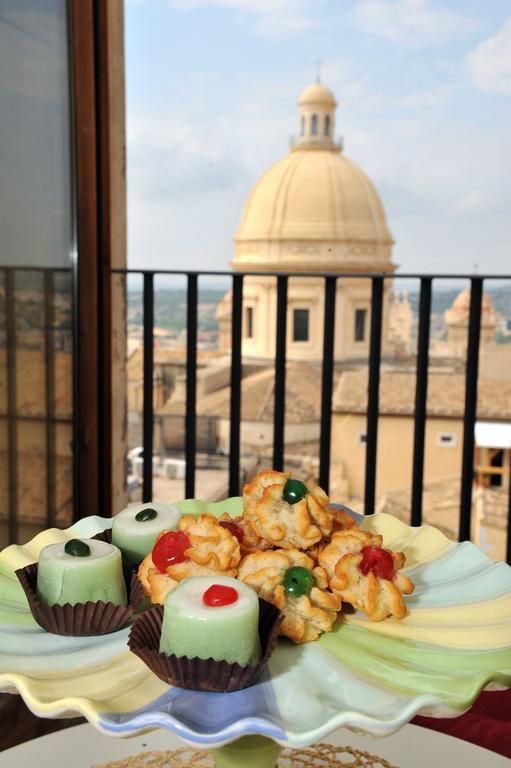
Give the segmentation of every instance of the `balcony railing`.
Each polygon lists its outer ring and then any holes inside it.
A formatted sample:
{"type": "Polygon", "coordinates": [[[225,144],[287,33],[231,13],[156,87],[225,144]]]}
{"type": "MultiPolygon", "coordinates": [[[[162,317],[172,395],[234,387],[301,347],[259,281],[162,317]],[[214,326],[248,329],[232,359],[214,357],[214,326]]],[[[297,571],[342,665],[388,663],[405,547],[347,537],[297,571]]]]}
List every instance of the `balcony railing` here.
{"type": "MultiPolygon", "coordinates": [[[[319,483],[328,493],[330,474],[330,446],[331,442],[336,289],[338,281],[357,279],[370,280],[372,285],[367,413],[364,510],[366,515],[375,512],[377,454],[384,281],[391,279],[385,274],[235,272],[164,270],[115,270],[120,274],[141,276],[143,280],[144,374],[143,417],[143,437],[144,455],[142,501],[151,501],[153,474],[152,456],[154,412],[153,408],[154,280],[159,275],[181,276],[187,280],[187,332],[185,438],[185,496],[192,499],[195,494],[196,457],[196,401],[198,278],[230,277],[232,284],[232,304],[230,438],[228,491],[230,496],[239,495],[242,349],[243,282],[246,277],[273,277],[277,284],[275,391],[273,433],[273,467],[279,471],[284,469],[284,429],[285,423],[287,308],[288,284],[291,278],[322,278],[324,285],[324,307],[321,412],[319,450],[319,483]]],[[[483,286],[485,280],[511,280],[509,275],[437,275],[400,273],[391,277],[392,281],[417,280],[420,286],[414,421],[413,470],[411,481],[411,524],[415,526],[422,524],[425,451],[426,406],[427,400],[431,308],[433,281],[467,280],[471,287],[466,364],[460,504],[459,509],[459,541],[470,540],[474,465],[474,440],[477,405],[477,391],[483,286]]],[[[510,481],[507,534],[507,559],[511,562],[511,485],[510,481]]]]}
{"type": "MultiPolygon", "coordinates": [[[[319,484],[328,491],[330,477],[333,385],[334,381],[334,345],[337,287],[342,280],[370,280],[372,288],[368,365],[364,509],[366,515],[375,511],[382,329],[385,281],[415,280],[420,284],[413,439],[413,470],[411,480],[411,525],[421,525],[423,517],[423,499],[432,288],[445,280],[465,280],[471,285],[470,297],[464,402],[461,480],[459,507],[459,540],[470,539],[474,464],[474,437],[476,417],[483,286],[486,280],[511,280],[509,275],[456,275],[398,274],[390,277],[384,274],[229,272],[170,270],[113,270],[123,276],[138,275],[143,280],[143,472],[142,499],[149,502],[153,493],[153,435],[154,415],[153,392],[155,298],[155,280],[160,276],[179,276],[186,280],[186,335],[185,474],[185,497],[195,497],[197,448],[196,439],[197,413],[196,403],[199,278],[229,278],[232,285],[232,309],[228,481],[228,495],[238,495],[240,491],[240,432],[241,414],[243,285],[247,277],[269,277],[276,281],[275,373],[272,462],[275,469],[283,470],[285,457],[286,356],[288,289],[290,279],[313,278],[323,280],[324,304],[321,404],[319,450],[319,484]]],[[[5,424],[7,463],[4,497],[7,501],[7,522],[9,539],[16,542],[19,519],[18,488],[20,473],[17,454],[18,425],[27,419],[45,426],[45,511],[42,522],[48,525],[58,524],[58,506],[56,502],[56,430],[61,422],[67,424],[70,436],[77,433],[75,408],[65,414],[56,412],[54,396],[55,386],[54,358],[56,346],[55,302],[57,275],[69,271],[2,267],[0,271],[0,296],[3,300],[0,322],[0,347],[5,349],[4,396],[0,414],[5,424]],[[42,317],[40,330],[44,385],[43,401],[37,412],[24,413],[17,402],[19,372],[15,281],[24,271],[38,275],[42,317]]],[[[511,492],[508,497],[507,558],[511,562],[511,492]]],[[[76,349],[76,326],[70,321],[69,338],[76,349]]]]}

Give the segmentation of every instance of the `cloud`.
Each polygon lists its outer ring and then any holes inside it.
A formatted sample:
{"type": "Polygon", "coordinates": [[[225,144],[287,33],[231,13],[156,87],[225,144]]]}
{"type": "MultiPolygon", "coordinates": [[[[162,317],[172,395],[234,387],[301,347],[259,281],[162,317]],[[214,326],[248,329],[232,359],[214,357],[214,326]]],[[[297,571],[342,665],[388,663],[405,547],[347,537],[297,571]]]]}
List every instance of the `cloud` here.
{"type": "Polygon", "coordinates": [[[177,110],[130,118],[128,125],[128,146],[129,182],[138,197],[148,199],[185,199],[191,196],[197,198],[237,184],[238,180],[246,175],[241,158],[230,151],[227,143],[218,140],[218,126],[213,123],[208,126],[193,116],[184,114],[181,107],[180,118],[176,121],[177,110]]]}
{"type": "Polygon", "coordinates": [[[348,143],[347,154],[361,166],[374,183],[384,203],[391,231],[396,240],[394,259],[406,271],[468,271],[476,261],[484,265],[484,270],[490,272],[506,271],[505,251],[511,234],[508,212],[511,205],[511,191],[506,164],[501,160],[511,154],[511,135],[503,123],[493,125],[491,142],[487,128],[436,115],[418,114],[408,119],[377,116],[364,128],[363,116],[359,115],[345,126],[348,143]]]}
{"type": "Polygon", "coordinates": [[[494,35],[484,40],[472,51],[468,54],[465,60],[466,69],[472,83],[476,88],[486,91],[511,94],[511,17],[494,35]]]}
{"type": "Polygon", "coordinates": [[[167,0],[173,9],[189,11],[204,7],[215,7],[250,15],[255,21],[255,31],[262,35],[271,37],[299,33],[316,26],[318,21],[314,13],[315,9],[322,5],[322,0],[167,0]]]}
{"type": "MultiPolygon", "coordinates": [[[[374,94],[369,83],[349,61],[340,61],[329,69],[328,83],[341,101],[336,123],[346,139],[346,154],[368,174],[383,199],[392,233],[396,239],[395,259],[406,271],[464,271],[484,258],[487,271],[503,271],[506,246],[511,234],[508,213],[511,202],[511,187],[503,158],[511,155],[511,135],[501,121],[489,128],[447,116],[429,106],[449,97],[450,86],[404,95],[374,94]]],[[[303,84],[298,74],[287,80],[276,80],[253,87],[242,99],[224,103],[224,111],[212,116],[199,106],[184,111],[172,103],[160,114],[128,116],[128,168],[130,264],[142,266],[186,266],[190,268],[226,269],[233,256],[232,242],[246,198],[259,176],[287,152],[287,139],[297,123],[296,100],[303,84]]]]}
{"type": "Polygon", "coordinates": [[[359,146],[358,132],[347,126],[352,137],[353,152],[376,183],[413,196],[417,207],[432,210],[451,220],[462,219],[468,212],[481,218],[488,214],[506,211],[511,203],[511,186],[508,180],[508,171],[501,158],[511,155],[511,135],[503,125],[494,126],[492,143],[488,143],[486,129],[473,125],[460,123],[456,120],[421,114],[410,119],[386,120],[374,120],[379,129],[366,132],[363,145],[359,146]]]}
{"type": "Polygon", "coordinates": [[[434,106],[448,101],[457,88],[451,84],[446,84],[434,88],[396,98],[392,101],[396,106],[413,107],[434,106]]]}
{"type": "Polygon", "coordinates": [[[382,38],[414,47],[429,47],[443,44],[449,40],[466,37],[480,27],[480,21],[463,13],[459,13],[429,0],[359,0],[355,6],[354,17],[356,25],[365,32],[382,38]]]}

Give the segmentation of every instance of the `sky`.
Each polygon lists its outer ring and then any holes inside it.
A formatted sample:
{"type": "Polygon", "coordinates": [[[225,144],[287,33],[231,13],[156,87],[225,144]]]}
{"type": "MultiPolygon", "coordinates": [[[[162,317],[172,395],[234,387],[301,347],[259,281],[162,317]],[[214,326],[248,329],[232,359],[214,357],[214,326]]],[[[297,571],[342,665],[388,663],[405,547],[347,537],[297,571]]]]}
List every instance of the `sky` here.
{"type": "Polygon", "coordinates": [[[267,168],[289,151],[289,136],[297,131],[297,100],[302,89],[315,80],[317,59],[322,59],[321,78],[337,97],[336,133],[343,136],[346,155],[366,171],[382,198],[395,244],[392,259],[406,272],[511,274],[511,2],[507,0],[127,0],[125,10],[128,213],[128,261],[131,268],[227,270],[233,256],[233,240],[249,191],[267,168]]]}

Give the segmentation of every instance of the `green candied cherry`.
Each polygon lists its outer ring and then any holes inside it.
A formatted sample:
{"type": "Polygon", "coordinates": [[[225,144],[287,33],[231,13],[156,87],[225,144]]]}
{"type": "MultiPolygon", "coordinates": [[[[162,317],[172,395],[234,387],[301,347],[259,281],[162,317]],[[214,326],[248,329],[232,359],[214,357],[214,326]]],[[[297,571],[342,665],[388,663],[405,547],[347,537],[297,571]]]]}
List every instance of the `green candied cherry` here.
{"type": "Polygon", "coordinates": [[[295,597],[300,597],[304,595],[309,595],[316,582],[315,578],[311,571],[303,567],[295,566],[288,569],[285,573],[283,583],[286,594],[295,597]]]}
{"type": "Polygon", "coordinates": [[[138,522],[144,522],[148,521],[153,520],[157,517],[157,511],[152,508],[146,508],[139,511],[135,516],[135,520],[138,522]]]}
{"type": "Polygon", "coordinates": [[[307,486],[301,481],[296,479],[290,478],[285,483],[283,491],[283,497],[286,502],[290,504],[294,504],[302,500],[308,492],[307,486]]]}
{"type": "Polygon", "coordinates": [[[85,557],[90,556],[91,552],[90,548],[88,544],[78,539],[70,539],[65,545],[64,549],[67,554],[76,557],[85,557]]]}

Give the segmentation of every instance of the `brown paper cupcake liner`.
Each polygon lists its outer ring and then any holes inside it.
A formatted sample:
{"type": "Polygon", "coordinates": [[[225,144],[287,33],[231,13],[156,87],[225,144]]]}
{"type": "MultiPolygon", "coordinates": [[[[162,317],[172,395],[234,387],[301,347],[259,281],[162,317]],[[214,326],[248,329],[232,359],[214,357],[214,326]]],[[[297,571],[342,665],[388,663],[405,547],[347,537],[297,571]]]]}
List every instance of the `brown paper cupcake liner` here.
{"type": "Polygon", "coordinates": [[[214,692],[233,692],[246,688],[255,683],[261,674],[276,646],[281,622],[284,617],[275,606],[260,598],[259,631],[261,646],[261,658],[256,666],[241,666],[237,663],[232,664],[225,661],[217,661],[211,658],[206,660],[196,657],[190,658],[160,653],[159,647],[163,616],[163,606],[159,605],[151,609],[138,618],[131,629],[128,642],[129,647],[162,681],[174,686],[187,689],[214,692]]]}
{"type": "Polygon", "coordinates": [[[107,529],[96,534],[89,538],[96,540],[102,541],[111,544],[112,542],[112,528],[107,528],[107,529]]]}
{"type": "Polygon", "coordinates": [[[81,636],[102,635],[111,633],[121,629],[129,622],[144,597],[142,587],[134,572],[126,582],[128,597],[128,606],[126,607],[103,601],[49,606],[42,603],[39,599],[36,591],[38,564],[34,563],[15,571],[17,576],[26,595],[32,615],[38,624],[44,629],[54,634],[69,636],[81,636]]]}

